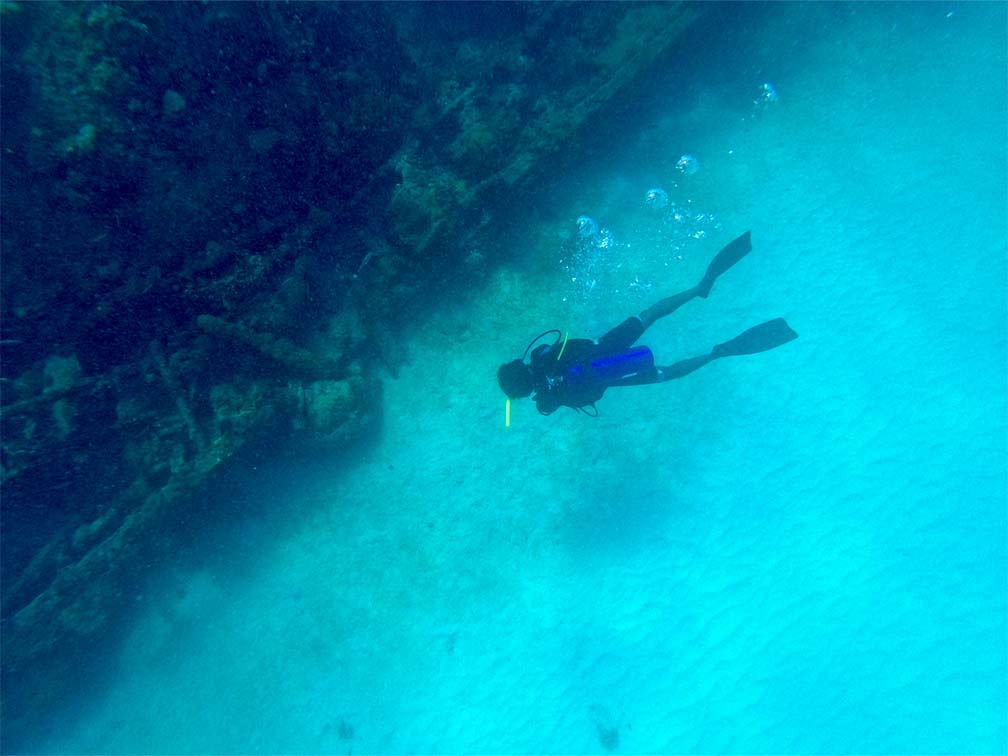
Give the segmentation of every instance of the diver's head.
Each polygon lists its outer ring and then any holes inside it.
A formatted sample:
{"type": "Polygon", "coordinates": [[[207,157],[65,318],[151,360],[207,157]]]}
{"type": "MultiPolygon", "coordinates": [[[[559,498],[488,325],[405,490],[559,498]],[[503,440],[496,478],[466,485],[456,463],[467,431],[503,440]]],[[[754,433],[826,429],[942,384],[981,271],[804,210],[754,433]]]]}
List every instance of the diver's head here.
{"type": "Polygon", "coordinates": [[[521,359],[516,359],[500,366],[498,373],[498,382],[503,392],[511,399],[523,398],[529,396],[534,388],[533,378],[530,367],[521,359]]]}

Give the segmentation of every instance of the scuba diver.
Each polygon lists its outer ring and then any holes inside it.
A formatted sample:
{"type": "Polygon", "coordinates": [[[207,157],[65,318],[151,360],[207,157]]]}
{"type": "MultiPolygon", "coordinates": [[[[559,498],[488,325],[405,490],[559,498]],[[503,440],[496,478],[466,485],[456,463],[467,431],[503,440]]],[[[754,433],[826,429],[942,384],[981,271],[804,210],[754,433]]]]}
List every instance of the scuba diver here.
{"type": "Polygon", "coordinates": [[[510,401],[531,395],[540,414],[549,415],[562,405],[593,416],[598,414],[595,404],[609,387],[658,383],[682,377],[717,359],[769,351],[798,337],[781,317],[750,328],[729,341],[716,345],[709,353],[683,360],[668,366],[656,366],[652,352],[647,346],[633,346],[648,327],[696,297],[707,298],[717,278],[751,251],[751,233],[747,231],[722,249],[710,263],[703,277],[696,286],[661,300],[638,315],[629,318],[597,340],[562,338],[558,329],[547,330],[530,343],[522,358],[501,365],[498,372],[499,385],[508,398],[506,424],[510,424],[510,401]],[[535,346],[542,338],[556,334],[556,341],[535,346]]]}

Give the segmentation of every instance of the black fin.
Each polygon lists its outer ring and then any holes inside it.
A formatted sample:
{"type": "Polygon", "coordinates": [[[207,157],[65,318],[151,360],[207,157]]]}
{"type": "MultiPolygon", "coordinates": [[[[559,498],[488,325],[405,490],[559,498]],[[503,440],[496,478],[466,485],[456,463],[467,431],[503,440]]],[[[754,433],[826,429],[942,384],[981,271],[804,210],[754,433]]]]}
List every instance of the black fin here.
{"type": "Polygon", "coordinates": [[[729,341],[715,346],[712,351],[713,357],[737,356],[769,351],[799,337],[797,333],[793,331],[783,318],[777,318],[751,328],[729,341]]]}
{"type": "Polygon", "coordinates": [[[722,249],[711,262],[697,288],[697,295],[703,298],[707,298],[714,283],[719,276],[748,254],[751,250],[751,232],[747,231],[722,249]]]}

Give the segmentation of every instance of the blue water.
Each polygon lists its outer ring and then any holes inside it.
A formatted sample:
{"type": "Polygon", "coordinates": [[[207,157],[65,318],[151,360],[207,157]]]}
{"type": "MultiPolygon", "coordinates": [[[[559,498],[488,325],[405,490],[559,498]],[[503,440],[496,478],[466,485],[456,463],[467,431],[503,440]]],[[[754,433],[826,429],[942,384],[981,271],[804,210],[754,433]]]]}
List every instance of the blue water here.
{"type": "Polygon", "coordinates": [[[229,496],[260,500],[269,507],[152,584],[102,687],[63,713],[61,731],[40,734],[34,749],[50,752],[898,753],[1003,753],[1008,750],[1006,321],[1006,5],[931,3],[916,5],[778,5],[747,36],[748,59],[657,81],[634,132],[554,186],[555,217],[543,219],[517,262],[440,309],[412,335],[412,364],[386,386],[383,436],[358,464],[335,472],[325,460],[275,463],[250,470],[229,496]],[[567,412],[539,418],[530,402],[516,403],[508,430],[493,371],[547,326],[594,337],[652,298],[694,284],[717,248],[751,228],[754,252],[719,281],[714,292],[655,325],[644,338],[662,363],[696,354],[762,320],[784,315],[801,338],[771,353],[717,362],[676,383],[609,391],[595,420],[567,412]],[[573,297],[560,259],[561,237],[583,213],[599,219],[620,239],[619,260],[601,289],[573,297]],[[661,220],[646,214],[645,192],[656,185],[718,220],[669,259],[663,259],[661,220]],[[675,172],[681,155],[695,155],[701,168],[691,177],[675,172]],[[780,99],[755,105],[762,83],[771,81],[780,99]],[[635,276],[654,284],[650,293],[628,287],[635,276]]]}

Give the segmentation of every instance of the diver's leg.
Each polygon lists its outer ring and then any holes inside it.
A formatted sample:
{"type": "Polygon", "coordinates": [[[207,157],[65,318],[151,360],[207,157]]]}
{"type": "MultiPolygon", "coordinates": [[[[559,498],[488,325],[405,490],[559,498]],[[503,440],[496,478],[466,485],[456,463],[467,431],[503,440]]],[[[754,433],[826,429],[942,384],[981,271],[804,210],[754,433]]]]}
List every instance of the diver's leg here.
{"type": "Polygon", "coordinates": [[[700,286],[694,286],[694,287],[661,300],[645,310],[638,316],[645,330],[658,319],[666,316],[672,313],[680,307],[694,298],[700,295],[700,286]]]}
{"type": "Polygon", "coordinates": [[[751,250],[750,232],[747,231],[726,246],[713,258],[697,286],[661,300],[644,311],[638,316],[645,330],[658,319],[672,313],[684,304],[696,297],[706,298],[718,277],[747,255],[751,250]]]}
{"type": "Polygon", "coordinates": [[[657,367],[658,381],[666,381],[680,378],[697,370],[715,359],[712,353],[679,361],[669,366],[657,367]]]}
{"type": "Polygon", "coordinates": [[[713,348],[710,353],[680,361],[669,366],[656,368],[657,376],[656,381],[666,381],[682,377],[702,367],[712,361],[723,357],[753,354],[770,350],[787,343],[799,336],[793,331],[783,318],[778,318],[753,327],[736,337],[713,348]]]}

